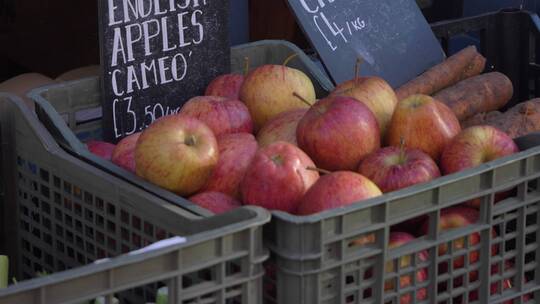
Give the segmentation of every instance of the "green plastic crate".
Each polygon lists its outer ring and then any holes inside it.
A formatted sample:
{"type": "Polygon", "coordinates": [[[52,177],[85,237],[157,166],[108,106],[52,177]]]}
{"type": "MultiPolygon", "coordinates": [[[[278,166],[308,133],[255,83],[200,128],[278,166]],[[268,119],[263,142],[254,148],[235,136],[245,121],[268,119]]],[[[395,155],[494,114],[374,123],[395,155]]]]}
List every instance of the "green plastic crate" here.
{"type": "MultiPolygon", "coordinates": [[[[146,181],[132,173],[90,153],[83,143],[91,139],[102,139],[100,82],[98,78],[88,78],[86,79],[39,88],[30,93],[31,98],[36,101],[36,111],[41,121],[58,141],[60,145],[70,152],[81,157],[107,172],[112,173],[170,202],[181,206],[194,213],[206,216],[212,216],[210,212],[168,191],[158,187],[146,181]]],[[[318,96],[325,96],[334,86],[312,60],[295,45],[285,41],[276,41],[271,40],[256,42],[238,46],[232,48],[231,59],[231,72],[243,73],[245,58],[249,57],[251,69],[266,64],[281,64],[292,54],[299,55],[291,61],[288,66],[302,70],[310,77],[314,85],[318,96]]]]}
{"type": "Polygon", "coordinates": [[[270,214],[263,209],[244,207],[223,215],[202,218],[131,185],[66,153],[18,97],[0,94],[1,199],[0,210],[0,252],[10,257],[10,277],[17,277],[18,283],[0,291],[0,303],[85,303],[100,296],[120,299],[122,303],[143,303],[153,301],[157,287],[168,286],[171,303],[262,303],[262,264],[269,255],[263,247],[262,226],[270,220],[270,214]],[[184,236],[187,242],[139,252],[134,250],[174,236],[184,236]],[[35,279],[37,273],[44,271],[50,275],[35,279]]]}

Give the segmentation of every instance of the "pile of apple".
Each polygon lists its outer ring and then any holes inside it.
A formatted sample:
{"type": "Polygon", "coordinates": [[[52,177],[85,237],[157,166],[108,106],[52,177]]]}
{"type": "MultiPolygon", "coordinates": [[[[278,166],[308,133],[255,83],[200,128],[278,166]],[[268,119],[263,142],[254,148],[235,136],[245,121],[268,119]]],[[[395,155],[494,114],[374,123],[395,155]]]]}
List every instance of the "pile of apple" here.
{"type": "MultiPolygon", "coordinates": [[[[376,77],[358,77],[339,86],[325,98],[316,100],[314,87],[309,77],[301,71],[282,65],[263,65],[244,75],[229,74],[220,76],[209,84],[205,96],[194,97],[185,104],[179,114],[159,119],[145,130],[125,138],[117,145],[89,143],[89,149],[110,159],[120,166],[159,186],[183,196],[190,197],[194,202],[219,213],[244,204],[255,205],[299,215],[308,215],[344,206],[416,184],[428,182],[444,174],[454,173],[517,152],[518,148],[510,137],[493,127],[478,126],[463,130],[453,112],[443,104],[426,95],[413,95],[399,102],[393,89],[383,79],[376,77]]],[[[479,202],[469,202],[469,205],[477,207],[479,202]]]]}
{"type": "MultiPolygon", "coordinates": [[[[339,85],[325,98],[317,100],[312,82],[302,71],[282,65],[263,65],[244,75],[229,74],[220,76],[209,84],[205,95],[190,99],[177,115],[162,117],[142,132],[126,137],[115,146],[104,143],[89,142],[89,149],[158,186],[189,198],[193,202],[216,213],[222,213],[243,205],[254,205],[298,215],[309,215],[345,206],[417,184],[429,182],[438,177],[474,167],[486,162],[518,152],[517,146],[508,135],[490,126],[477,126],[462,130],[454,113],[445,105],[427,95],[414,95],[398,102],[395,92],[387,82],[377,77],[359,77],[339,85]]],[[[440,230],[462,227],[478,221],[479,199],[441,212],[440,230]]],[[[395,231],[391,236],[390,248],[408,243],[427,231],[428,223],[425,217],[408,223],[408,227],[420,227],[414,231],[395,231]]],[[[468,236],[471,245],[480,243],[480,234],[468,236]]],[[[471,252],[468,264],[478,262],[479,252],[471,252]]],[[[427,280],[427,269],[417,275],[417,283],[427,280]]],[[[464,266],[463,258],[454,260],[454,270],[464,266]]],[[[465,238],[454,241],[456,248],[465,248],[465,238]]],[[[405,287],[413,283],[410,277],[399,282],[405,287]]],[[[449,246],[441,246],[438,254],[446,254],[449,246]]],[[[425,290],[417,293],[418,300],[427,296],[425,290]]],[[[413,302],[411,297],[403,296],[401,303],[413,302]]],[[[387,283],[386,290],[395,288],[387,283]]],[[[420,260],[428,257],[424,252],[420,260]]]]}

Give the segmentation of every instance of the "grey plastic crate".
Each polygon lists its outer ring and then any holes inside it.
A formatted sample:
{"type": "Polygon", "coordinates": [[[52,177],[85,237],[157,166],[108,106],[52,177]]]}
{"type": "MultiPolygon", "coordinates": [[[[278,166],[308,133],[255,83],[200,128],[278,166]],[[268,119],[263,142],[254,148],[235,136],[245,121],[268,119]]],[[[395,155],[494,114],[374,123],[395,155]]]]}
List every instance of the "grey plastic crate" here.
{"type": "MultiPolygon", "coordinates": [[[[170,202],[181,206],[194,213],[206,216],[211,216],[210,212],[168,191],[158,187],[119,167],[90,153],[83,143],[88,140],[102,138],[101,113],[101,99],[99,78],[88,78],[82,80],[48,86],[34,90],[29,94],[36,103],[36,110],[39,118],[63,148],[102,169],[126,180],[170,202]]],[[[292,54],[299,55],[291,61],[288,66],[302,70],[311,78],[318,96],[324,96],[334,87],[322,71],[295,45],[285,41],[278,41],[268,40],[233,47],[231,57],[231,71],[241,73],[244,69],[245,57],[249,58],[251,69],[266,64],[281,64],[292,54]]]]}
{"type": "Polygon", "coordinates": [[[244,207],[223,215],[202,218],[129,184],[64,152],[35,116],[16,97],[0,94],[1,199],[0,210],[1,253],[10,256],[10,275],[17,278],[18,283],[0,291],[0,303],[79,303],[103,295],[113,295],[126,303],[143,303],[152,301],[157,286],[168,285],[171,296],[170,303],[262,303],[262,265],[269,253],[263,248],[262,225],[270,220],[270,214],[262,209],[244,207]],[[138,254],[134,250],[175,235],[186,236],[186,243],[138,254]],[[91,263],[104,258],[116,257],[122,254],[126,255],[96,264],[91,263]],[[35,279],[36,273],[44,271],[51,275],[35,279]]]}

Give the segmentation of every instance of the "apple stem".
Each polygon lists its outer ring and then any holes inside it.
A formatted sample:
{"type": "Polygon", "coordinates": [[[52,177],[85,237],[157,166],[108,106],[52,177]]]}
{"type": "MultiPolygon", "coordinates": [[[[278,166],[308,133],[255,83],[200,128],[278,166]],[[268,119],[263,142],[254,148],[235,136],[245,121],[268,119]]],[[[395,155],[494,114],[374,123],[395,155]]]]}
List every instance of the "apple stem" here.
{"type": "Polygon", "coordinates": [[[182,143],[188,146],[194,146],[196,142],[195,138],[192,136],[190,136],[186,138],[182,143]]]}
{"type": "Polygon", "coordinates": [[[293,92],[293,96],[297,97],[299,99],[303,102],[310,107],[313,106],[312,104],[303,97],[297,93],[295,92],[293,92]]]}
{"type": "Polygon", "coordinates": [[[246,56],[244,59],[244,76],[248,76],[247,75],[249,72],[250,66],[250,62],[249,57],[246,56]]]}
{"type": "Polygon", "coordinates": [[[401,136],[400,141],[400,154],[399,159],[400,157],[400,163],[404,163],[405,161],[405,140],[403,136],[401,136]]]}
{"type": "Polygon", "coordinates": [[[359,84],[360,69],[363,62],[363,59],[360,57],[358,57],[356,61],[355,68],[355,86],[358,86],[359,84]]]}
{"type": "Polygon", "coordinates": [[[296,53],[286,58],[283,64],[283,66],[287,66],[289,62],[293,59],[299,55],[296,53]]]}
{"type": "Polygon", "coordinates": [[[332,174],[332,172],[324,169],[313,167],[307,167],[306,169],[311,171],[315,171],[323,174],[332,174]]]}

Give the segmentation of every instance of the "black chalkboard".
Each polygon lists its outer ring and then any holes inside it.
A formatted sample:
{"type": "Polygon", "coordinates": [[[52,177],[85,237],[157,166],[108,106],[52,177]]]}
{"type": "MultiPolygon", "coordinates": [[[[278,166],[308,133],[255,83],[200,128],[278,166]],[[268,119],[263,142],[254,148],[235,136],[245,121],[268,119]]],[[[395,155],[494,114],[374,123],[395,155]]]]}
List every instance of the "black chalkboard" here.
{"type": "Polygon", "coordinates": [[[335,83],[341,83],[355,77],[355,64],[360,57],[363,61],[360,75],[382,77],[394,87],[398,87],[444,59],[444,53],[417,5],[415,0],[288,0],[289,5],[306,35],[319,55],[324,66],[335,83]]]}
{"type": "Polygon", "coordinates": [[[230,50],[228,30],[229,0],[100,0],[100,31],[102,78],[102,94],[104,138],[109,141],[116,142],[126,136],[140,131],[162,116],[177,113],[180,107],[190,98],[204,93],[204,89],[214,77],[230,71],[230,50]]]}

